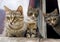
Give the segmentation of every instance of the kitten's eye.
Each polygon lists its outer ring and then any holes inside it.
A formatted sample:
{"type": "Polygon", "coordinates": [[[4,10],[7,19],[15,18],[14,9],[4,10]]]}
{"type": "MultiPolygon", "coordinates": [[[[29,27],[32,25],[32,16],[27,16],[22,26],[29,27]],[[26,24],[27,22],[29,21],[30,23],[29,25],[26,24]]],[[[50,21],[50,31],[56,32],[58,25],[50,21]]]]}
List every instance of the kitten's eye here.
{"type": "Polygon", "coordinates": [[[48,21],[50,21],[49,19],[48,21]]]}
{"type": "Polygon", "coordinates": [[[35,17],[39,16],[37,15],[39,14],[35,13],[35,17]]]}
{"type": "Polygon", "coordinates": [[[7,17],[8,20],[11,20],[9,19],[11,18],[7,17]]]}
{"type": "Polygon", "coordinates": [[[56,20],[56,18],[52,19],[55,20],[56,20]]]}
{"type": "Polygon", "coordinates": [[[32,13],[31,13],[29,14],[34,14],[32,13]]]}
{"type": "Polygon", "coordinates": [[[19,14],[22,15],[22,13],[19,14]]]}
{"type": "Polygon", "coordinates": [[[28,16],[31,16],[32,14],[33,13],[29,13],[28,16]]]}

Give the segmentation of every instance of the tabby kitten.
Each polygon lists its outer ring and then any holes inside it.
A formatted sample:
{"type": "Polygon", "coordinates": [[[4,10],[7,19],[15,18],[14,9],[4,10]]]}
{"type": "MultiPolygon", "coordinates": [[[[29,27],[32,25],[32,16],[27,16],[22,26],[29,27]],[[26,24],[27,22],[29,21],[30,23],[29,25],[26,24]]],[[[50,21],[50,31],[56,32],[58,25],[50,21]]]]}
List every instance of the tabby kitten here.
{"type": "Polygon", "coordinates": [[[4,6],[6,14],[5,19],[4,23],[5,21],[5,25],[3,35],[7,37],[24,37],[26,28],[24,28],[24,20],[23,11],[23,7],[21,6],[19,6],[17,10],[12,10],[5,6],[4,6]]]}
{"type": "Polygon", "coordinates": [[[29,6],[27,16],[32,20],[37,21],[37,18],[39,13],[39,9],[38,8],[34,8],[30,7],[29,6]]]}
{"type": "Polygon", "coordinates": [[[26,30],[27,34],[26,32],[26,37],[34,37],[32,38],[37,37],[38,33],[37,35],[38,32],[37,23],[38,12],[38,9],[34,8],[31,8],[29,7],[27,16],[31,19],[27,19],[29,20],[27,24],[27,32],[26,30]]]}
{"type": "Polygon", "coordinates": [[[27,31],[26,36],[29,37],[36,37],[37,33],[36,30],[37,30],[36,26],[37,27],[36,23],[35,23],[31,22],[33,23],[28,23],[27,25],[27,29],[26,33],[27,31]]]}
{"type": "Polygon", "coordinates": [[[56,8],[54,11],[50,13],[44,14],[44,18],[46,23],[53,27],[53,28],[60,36],[60,18],[59,20],[60,17],[56,8]]]}

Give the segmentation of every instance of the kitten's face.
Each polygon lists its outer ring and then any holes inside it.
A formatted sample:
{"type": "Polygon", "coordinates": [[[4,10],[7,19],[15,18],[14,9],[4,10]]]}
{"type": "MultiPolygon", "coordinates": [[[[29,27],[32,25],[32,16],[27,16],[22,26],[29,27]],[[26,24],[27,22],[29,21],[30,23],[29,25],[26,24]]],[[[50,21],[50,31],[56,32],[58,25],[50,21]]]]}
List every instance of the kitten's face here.
{"type": "Polygon", "coordinates": [[[30,8],[29,6],[28,13],[29,14],[27,14],[29,18],[33,19],[31,20],[36,20],[38,15],[38,9],[34,8],[30,8]]]}
{"type": "Polygon", "coordinates": [[[29,23],[27,24],[28,28],[27,26],[28,30],[27,32],[29,32],[29,31],[33,33],[36,33],[37,26],[36,23],[29,23]]]}
{"type": "Polygon", "coordinates": [[[32,22],[33,23],[28,23],[27,26],[29,29],[36,29],[37,26],[36,23],[32,22]]]}
{"type": "Polygon", "coordinates": [[[6,14],[5,21],[6,25],[11,27],[12,28],[19,28],[23,26],[23,19],[24,21],[23,13],[21,11],[22,11],[21,8],[23,7],[19,6],[17,10],[11,10],[5,6],[5,10],[6,14]],[[20,7],[20,10],[19,9],[20,7]]]}
{"type": "Polygon", "coordinates": [[[59,17],[57,10],[56,8],[53,12],[49,13],[48,13],[44,16],[45,18],[46,23],[50,24],[48,25],[54,26],[58,23],[59,17]]]}

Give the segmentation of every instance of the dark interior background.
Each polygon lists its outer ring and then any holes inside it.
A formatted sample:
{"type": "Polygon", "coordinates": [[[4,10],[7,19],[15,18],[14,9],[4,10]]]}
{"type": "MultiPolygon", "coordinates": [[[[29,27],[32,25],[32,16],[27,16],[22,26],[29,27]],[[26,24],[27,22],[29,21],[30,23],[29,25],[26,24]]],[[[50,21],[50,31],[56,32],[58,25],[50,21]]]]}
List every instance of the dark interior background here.
{"type": "MultiPolygon", "coordinates": [[[[48,13],[52,12],[56,7],[58,9],[58,5],[57,0],[46,0],[46,12],[48,13]]],[[[58,10],[58,11],[59,11],[60,10],[58,10]]]]}
{"type": "MultiPolygon", "coordinates": [[[[51,12],[56,8],[58,9],[58,14],[59,12],[57,0],[46,0],[46,13],[50,13],[51,12]]],[[[60,38],[60,36],[54,31],[52,27],[47,24],[47,37],[50,38],[60,38]]]]}

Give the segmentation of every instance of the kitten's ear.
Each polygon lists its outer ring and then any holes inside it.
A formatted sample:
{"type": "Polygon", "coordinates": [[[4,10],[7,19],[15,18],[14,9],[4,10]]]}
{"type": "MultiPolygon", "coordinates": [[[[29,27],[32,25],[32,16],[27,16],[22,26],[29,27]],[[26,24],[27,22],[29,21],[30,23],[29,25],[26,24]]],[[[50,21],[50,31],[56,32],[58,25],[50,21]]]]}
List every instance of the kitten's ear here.
{"type": "Polygon", "coordinates": [[[17,10],[17,11],[22,12],[23,12],[23,7],[21,6],[19,6],[17,10]]]}
{"type": "Polygon", "coordinates": [[[34,9],[31,7],[32,6],[28,7],[28,10],[34,9]]]}
{"type": "Polygon", "coordinates": [[[56,14],[58,15],[58,10],[56,9],[51,13],[56,14]]]}
{"type": "Polygon", "coordinates": [[[11,11],[7,6],[4,6],[6,12],[11,11]]]}
{"type": "Polygon", "coordinates": [[[36,8],[36,11],[39,12],[40,8],[36,8]]]}

